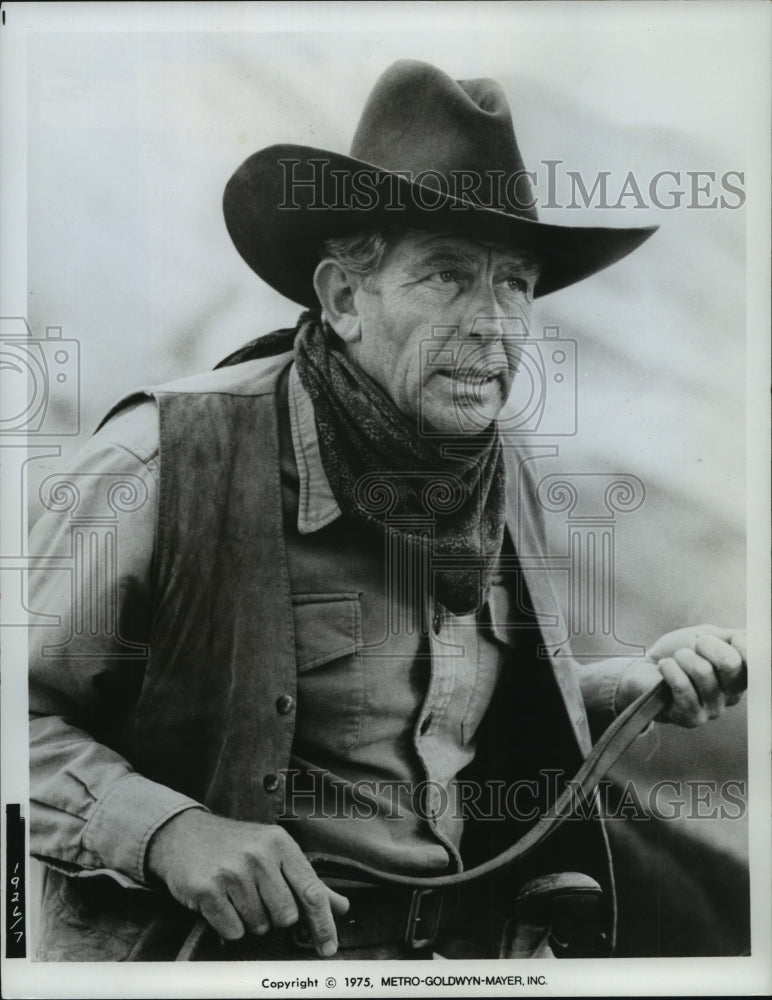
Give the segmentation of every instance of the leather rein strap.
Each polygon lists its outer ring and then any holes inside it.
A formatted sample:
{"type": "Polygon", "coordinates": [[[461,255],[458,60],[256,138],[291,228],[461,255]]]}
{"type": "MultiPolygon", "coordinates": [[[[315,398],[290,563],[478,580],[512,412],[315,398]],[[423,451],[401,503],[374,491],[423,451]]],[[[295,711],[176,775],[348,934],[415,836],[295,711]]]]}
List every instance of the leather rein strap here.
{"type": "MultiPolygon", "coordinates": [[[[351,879],[366,883],[400,885],[413,888],[440,889],[464,885],[514,863],[547,840],[574,811],[580,803],[588,801],[600,781],[638,736],[669,704],[669,693],[663,681],[656,686],[629,705],[605,731],[572,780],[554,804],[523,837],[501,854],[476,867],[451,875],[424,877],[393,874],[338,856],[319,853],[308,854],[308,858],[321,877],[351,879]]],[[[199,916],[176,957],[176,961],[188,961],[193,959],[202,939],[209,929],[207,922],[199,916]]]]}
{"type": "Polygon", "coordinates": [[[416,876],[393,874],[343,857],[321,853],[308,853],[308,859],[321,876],[356,879],[372,884],[387,884],[438,889],[464,885],[512,864],[545,842],[575,810],[580,803],[588,802],[598,784],[637,737],[669,704],[669,693],[663,681],[656,686],[630,704],[604,732],[573,778],[556,801],[524,836],[502,853],[478,866],[458,873],[436,876],[416,876]]]}

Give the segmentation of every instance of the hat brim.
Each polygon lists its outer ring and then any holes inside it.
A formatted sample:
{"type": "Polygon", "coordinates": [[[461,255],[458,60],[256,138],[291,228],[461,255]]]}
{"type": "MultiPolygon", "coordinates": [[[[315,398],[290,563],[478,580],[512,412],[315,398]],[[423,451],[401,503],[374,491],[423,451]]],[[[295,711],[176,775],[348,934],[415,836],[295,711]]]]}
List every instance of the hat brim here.
{"type": "Polygon", "coordinates": [[[658,226],[629,228],[571,227],[549,224],[470,203],[361,160],[313,147],[285,144],[271,146],[252,155],[238,168],[225,187],[223,206],[226,226],[236,248],[247,264],[266,282],[289,299],[309,308],[319,305],[312,281],[326,239],[377,229],[392,227],[445,231],[480,238],[532,252],[541,265],[534,295],[543,296],[584,279],[626,257],[654,233],[658,226]],[[340,204],[341,177],[364,173],[369,177],[367,194],[357,205],[340,204]],[[296,181],[315,176],[315,187],[296,181]],[[290,191],[287,185],[288,170],[296,182],[290,191]]]}

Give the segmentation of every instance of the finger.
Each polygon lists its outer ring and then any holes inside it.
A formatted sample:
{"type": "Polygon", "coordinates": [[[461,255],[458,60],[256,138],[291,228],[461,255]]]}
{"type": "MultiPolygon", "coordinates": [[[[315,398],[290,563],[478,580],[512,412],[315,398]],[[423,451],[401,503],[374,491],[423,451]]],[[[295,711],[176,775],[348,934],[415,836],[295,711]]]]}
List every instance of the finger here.
{"type": "Polygon", "coordinates": [[[745,631],[738,630],[738,631],[732,633],[730,640],[729,640],[734,648],[737,649],[741,656],[744,664],[747,666],[748,659],[747,654],[747,635],[745,631]]]}
{"type": "Polygon", "coordinates": [[[245,928],[243,923],[229,899],[224,895],[210,895],[201,900],[198,910],[207,922],[220,937],[226,940],[237,940],[244,936],[245,928]]]}
{"type": "Polygon", "coordinates": [[[337,932],[331,905],[331,892],[318,877],[310,864],[300,850],[293,846],[282,861],[282,869],[302,908],[313,941],[318,953],[324,957],[331,957],[337,950],[337,932]]]}
{"type": "Polygon", "coordinates": [[[680,629],[667,633],[659,638],[649,649],[646,657],[656,663],[662,656],[672,656],[675,650],[684,647],[694,648],[699,638],[704,635],[714,635],[727,641],[733,633],[731,629],[722,628],[708,624],[694,626],[680,629]]]}
{"type": "Polygon", "coordinates": [[[728,641],[733,633],[732,629],[708,624],[704,624],[695,627],[695,641],[701,637],[707,635],[712,635],[724,641],[728,641]]]}
{"type": "Polygon", "coordinates": [[[743,691],[747,689],[748,681],[748,664],[747,641],[747,633],[743,630],[738,630],[732,633],[730,641],[733,647],[738,650],[743,662],[742,670],[738,679],[738,683],[734,691],[728,696],[727,703],[731,705],[737,704],[741,700],[743,691]]]}
{"type": "Polygon", "coordinates": [[[256,886],[252,883],[239,881],[229,888],[228,895],[234,907],[246,928],[253,934],[263,934],[270,930],[271,922],[267,912],[261,900],[256,886]]]}
{"type": "Polygon", "coordinates": [[[674,659],[677,664],[689,678],[696,692],[701,705],[705,707],[710,718],[715,718],[721,713],[725,704],[725,698],[713,665],[710,661],[693,650],[688,648],[679,650],[674,654],[674,659]]]}
{"type": "Polygon", "coordinates": [[[344,896],[331,889],[329,886],[325,886],[330,899],[331,908],[334,914],[340,916],[344,915],[348,910],[350,906],[349,900],[344,896]]]}
{"type": "Polygon", "coordinates": [[[689,677],[672,657],[667,657],[659,660],[658,667],[671,692],[672,704],[664,716],[665,720],[684,726],[696,726],[707,720],[707,712],[700,702],[698,695],[689,677]]]}
{"type": "Polygon", "coordinates": [[[269,867],[261,868],[257,875],[257,887],[259,895],[274,927],[288,927],[294,925],[299,917],[299,911],[294,897],[278,864],[269,867]]]}
{"type": "Polygon", "coordinates": [[[706,659],[713,665],[719,684],[724,692],[731,693],[743,689],[745,685],[743,656],[736,647],[714,636],[703,636],[698,641],[695,648],[695,652],[706,659]]]}
{"type": "Polygon", "coordinates": [[[718,639],[722,639],[727,643],[735,630],[718,625],[697,625],[697,633],[698,637],[704,635],[715,635],[718,639]]]}

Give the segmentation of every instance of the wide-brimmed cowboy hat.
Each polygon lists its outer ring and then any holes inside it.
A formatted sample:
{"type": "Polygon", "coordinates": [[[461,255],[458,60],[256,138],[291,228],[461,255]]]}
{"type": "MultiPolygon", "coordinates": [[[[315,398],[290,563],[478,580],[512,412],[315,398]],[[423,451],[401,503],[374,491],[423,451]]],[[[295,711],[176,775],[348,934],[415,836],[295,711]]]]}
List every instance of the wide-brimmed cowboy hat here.
{"type": "Polygon", "coordinates": [[[541,265],[535,295],[543,295],[579,281],[623,258],[647,239],[657,228],[570,227],[540,223],[528,177],[516,141],[509,105],[500,84],[488,79],[456,81],[429,64],[408,60],[396,62],[378,80],[366,104],[348,156],[304,145],[273,145],[254,154],[239,167],[224,188],[224,218],[234,244],[248,265],[269,284],[292,300],[309,307],[318,305],[312,279],[325,239],[380,229],[426,229],[461,234],[529,251],[541,265]]]}

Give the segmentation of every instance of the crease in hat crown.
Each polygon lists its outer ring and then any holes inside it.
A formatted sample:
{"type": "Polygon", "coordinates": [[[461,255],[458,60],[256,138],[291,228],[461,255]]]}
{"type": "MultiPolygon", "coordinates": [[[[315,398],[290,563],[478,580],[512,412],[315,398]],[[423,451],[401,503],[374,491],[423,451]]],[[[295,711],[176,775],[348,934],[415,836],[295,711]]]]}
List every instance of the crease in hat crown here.
{"type": "MultiPolygon", "coordinates": [[[[455,81],[446,74],[425,63],[403,60],[392,65],[377,82],[365,106],[351,145],[350,157],[396,172],[406,172],[415,178],[426,172],[443,174],[448,183],[446,189],[451,192],[457,187],[456,181],[460,173],[476,174],[482,179],[499,173],[503,177],[517,175],[528,184],[524,163],[516,140],[510,108],[502,87],[495,81],[487,78],[455,81]]],[[[538,218],[529,185],[529,198],[508,206],[509,211],[527,218],[538,218]]]]}
{"type": "Polygon", "coordinates": [[[544,295],[594,274],[638,248],[658,227],[620,228],[552,225],[539,221],[530,180],[517,142],[509,104],[500,83],[486,78],[456,81],[429,63],[402,59],[386,69],[367,98],[348,155],[292,143],[268,147],[252,155],[236,171],[226,186],[223,203],[226,225],[238,251],[254,272],[287,297],[308,307],[317,305],[312,278],[326,238],[383,228],[440,230],[487,239],[530,252],[540,260],[541,272],[534,294],[544,295]],[[370,203],[351,194],[356,182],[367,181],[370,203]],[[349,181],[349,197],[341,202],[340,177],[349,181]],[[298,188],[288,200],[287,180],[298,188]]]}

